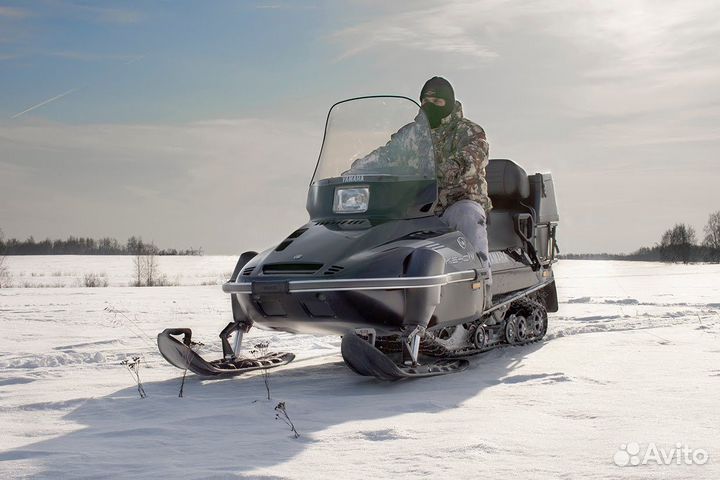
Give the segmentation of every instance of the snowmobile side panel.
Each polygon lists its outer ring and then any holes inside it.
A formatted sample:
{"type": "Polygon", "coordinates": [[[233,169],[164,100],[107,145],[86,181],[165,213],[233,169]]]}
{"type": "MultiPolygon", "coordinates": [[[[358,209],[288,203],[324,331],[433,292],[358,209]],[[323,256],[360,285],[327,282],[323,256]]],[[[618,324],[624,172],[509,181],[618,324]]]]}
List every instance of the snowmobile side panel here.
{"type": "Polygon", "coordinates": [[[517,268],[508,269],[497,273],[493,272],[493,279],[492,290],[494,296],[500,294],[521,290],[528,288],[542,282],[542,278],[529,267],[521,266],[517,268]]]}
{"type": "MultiPolygon", "coordinates": [[[[411,329],[417,326],[426,328],[441,299],[441,286],[437,285],[433,287],[421,289],[405,289],[405,309],[403,317],[403,328],[411,329]]],[[[440,275],[444,272],[445,259],[441,254],[433,250],[420,248],[416,250],[405,259],[405,272],[408,276],[421,275],[440,275]]],[[[474,278],[476,273],[472,272],[474,278]]]]}

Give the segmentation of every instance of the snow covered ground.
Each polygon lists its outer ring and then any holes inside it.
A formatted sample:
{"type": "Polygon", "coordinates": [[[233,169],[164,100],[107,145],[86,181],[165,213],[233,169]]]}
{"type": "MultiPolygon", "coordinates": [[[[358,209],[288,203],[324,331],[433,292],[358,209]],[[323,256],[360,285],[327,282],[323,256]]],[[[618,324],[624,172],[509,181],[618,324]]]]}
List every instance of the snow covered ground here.
{"type": "MultiPolygon", "coordinates": [[[[94,275],[101,279],[107,279],[109,286],[132,286],[134,279],[134,256],[99,256],[59,255],[61,256],[15,256],[7,257],[8,268],[13,288],[42,288],[79,287],[84,286],[85,275],[94,275]]],[[[205,256],[201,257],[185,256],[157,256],[159,274],[164,276],[167,282],[174,285],[195,285],[222,284],[230,275],[237,259],[235,256],[205,256]]]]}
{"type": "Polygon", "coordinates": [[[206,345],[209,358],[218,355],[217,333],[229,320],[229,302],[218,286],[202,286],[230,271],[235,259],[224,257],[161,258],[163,273],[181,276],[180,287],[128,288],[131,269],[128,257],[12,257],[8,259],[14,280],[63,283],[66,288],[13,288],[0,291],[0,478],[429,478],[720,478],[720,265],[666,265],[650,263],[563,261],[556,266],[561,311],[552,315],[547,340],[530,346],[505,348],[475,358],[471,369],[449,376],[388,384],[354,375],[341,363],[338,338],[298,336],[252,330],[247,345],[267,339],[274,350],[293,350],[299,357],[291,365],[270,374],[271,401],[267,401],[261,375],[209,381],[188,375],[183,398],[177,398],[182,372],[166,364],[155,350],[154,335],[167,326],[188,326],[206,345]],[[141,400],[130,374],[120,361],[135,355],[142,356],[141,378],[148,396],[141,400]],[[106,272],[110,288],[78,288],[66,279],[81,278],[87,272],[106,272]],[[293,438],[287,425],[275,417],[274,407],[282,400],[301,437],[293,438]],[[641,464],[648,451],[666,456],[672,465],[641,464]],[[678,447],[692,449],[697,464],[687,465],[678,447]],[[640,466],[617,466],[614,462],[640,462],[640,466]]]}

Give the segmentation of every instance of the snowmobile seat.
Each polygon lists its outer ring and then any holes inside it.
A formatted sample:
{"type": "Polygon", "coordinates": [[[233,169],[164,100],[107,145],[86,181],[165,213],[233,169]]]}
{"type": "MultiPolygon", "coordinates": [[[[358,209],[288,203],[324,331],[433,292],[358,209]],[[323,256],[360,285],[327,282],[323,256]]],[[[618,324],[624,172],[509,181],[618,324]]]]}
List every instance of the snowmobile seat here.
{"type": "Polygon", "coordinates": [[[503,204],[514,203],[528,198],[530,194],[530,184],[528,176],[524,169],[511,160],[505,159],[491,159],[486,169],[486,178],[488,185],[488,192],[494,204],[496,203],[503,204]]]}
{"type": "Polygon", "coordinates": [[[514,228],[513,212],[505,210],[496,210],[494,209],[490,212],[487,226],[489,246],[489,251],[500,251],[508,249],[515,249],[523,247],[523,240],[515,233],[514,228]]]}
{"type": "Polygon", "coordinates": [[[532,213],[532,209],[523,203],[530,195],[530,185],[529,178],[524,169],[509,159],[491,159],[486,169],[486,178],[488,185],[488,191],[493,207],[489,215],[487,226],[490,252],[524,247],[524,240],[515,232],[516,215],[532,213]]]}

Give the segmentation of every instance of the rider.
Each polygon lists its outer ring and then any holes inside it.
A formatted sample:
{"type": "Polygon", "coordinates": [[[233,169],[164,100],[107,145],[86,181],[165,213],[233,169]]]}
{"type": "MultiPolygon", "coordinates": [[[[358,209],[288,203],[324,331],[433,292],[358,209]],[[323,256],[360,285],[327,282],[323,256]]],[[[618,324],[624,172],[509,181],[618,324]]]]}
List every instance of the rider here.
{"type": "MultiPolygon", "coordinates": [[[[426,82],[420,93],[421,106],[430,124],[436,163],[436,172],[438,183],[438,200],[435,213],[452,228],[461,232],[471,242],[484,266],[489,267],[489,253],[486,226],[487,214],[492,207],[485,177],[489,147],[484,130],[478,125],[463,117],[461,102],[455,100],[454,90],[446,79],[436,76],[426,82]]],[[[408,124],[394,134],[388,144],[353,162],[352,172],[377,163],[410,163],[417,158],[405,158],[401,152],[423,151],[424,146],[415,144],[424,141],[425,135],[414,135],[414,124],[408,124]],[[406,144],[412,144],[414,148],[406,148],[406,144]]]]}
{"type": "Polygon", "coordinates": [[[455,100],[454,90],[449,82],[441,77],[433,77],[425,83],[420,93],[421,107],[428,118],[431,127],[437,167],[438,187],[439,200],[435,211],[448,225],[464,234],[471,242],[484,265],[489,266],[489,253],[486,226],[487,215],[492,207],[485,176],[485,170],[488,163],[489,144],[484,131],[479,125],[463,117],[461,102],[455,100]]]}

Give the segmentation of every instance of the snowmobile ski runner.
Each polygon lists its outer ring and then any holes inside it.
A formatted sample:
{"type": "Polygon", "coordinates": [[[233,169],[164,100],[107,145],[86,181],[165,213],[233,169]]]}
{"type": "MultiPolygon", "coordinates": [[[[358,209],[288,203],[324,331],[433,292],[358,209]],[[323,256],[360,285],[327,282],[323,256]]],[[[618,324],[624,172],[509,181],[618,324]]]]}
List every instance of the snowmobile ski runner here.
{"type": "Polygon", "coordinates": [[[265,370],[285,365],[291,362],[296,356],[291,353],[269,353],[259,356],[249,356],[240,358],[230,357],[209,362],[205,360],[193,349],[192,334],[190,329],[171,329],[165,330],[158,335],[158,345],[161,353],[168,362],[181,369],[185,369],[202,376],[231,376],[258,370],[265,370]],[[178,334],[183,336],[182,342],[177,339],[178,334]]]}

